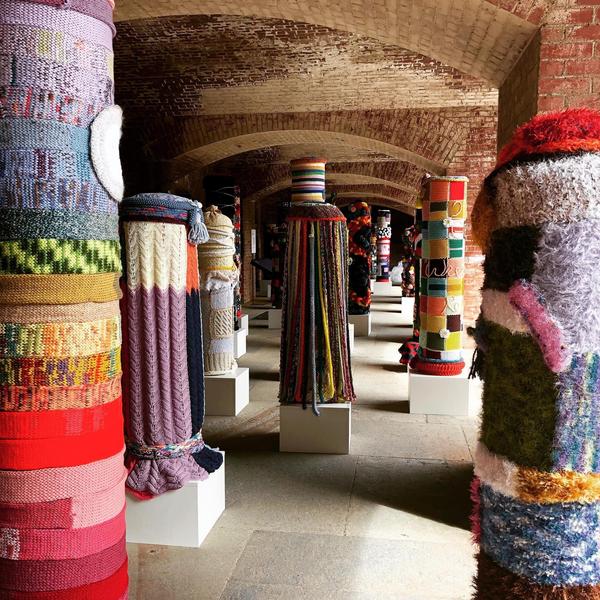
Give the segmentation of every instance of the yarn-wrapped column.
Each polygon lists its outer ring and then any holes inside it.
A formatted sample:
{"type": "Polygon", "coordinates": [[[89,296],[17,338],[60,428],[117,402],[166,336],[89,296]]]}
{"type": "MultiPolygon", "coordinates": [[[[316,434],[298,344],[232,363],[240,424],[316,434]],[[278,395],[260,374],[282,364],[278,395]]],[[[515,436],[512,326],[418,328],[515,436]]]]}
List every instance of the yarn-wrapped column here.
{"type": "Polygon", "coordinates": [[[476,599],[507,598],[518,600],[590,600],[600,598],[600,301],[600,238],[598,227],[600,216],[600,113],[581,109],[540,115],[518,129],[510,143],[501,151],[496,169],[487,178],[473,210],[473,232],[486,253],[482,308],[474,333],[479,349],[474,369],[484,378],[483,407],[480,441],[475,455],[474,528],[480,547],[476,599]]]}
{"type": "Polygon", "coordinates": [[[63,2],[0,0],[0,292],[0,598],[64,600],[86,598],[117,600],[126,597],[128,585],[125,540],[125,513],[120,349],[119,278],[121,267],[118,228],[118,202],[122,199],[123,187],[119,155],[121,112],[114,104],[112,7],[107,0],[63,2]]]}
{"type": "Polygon", "coordinates": [[[321,159],[301,159],[292,162],[292,203],[288,218],[288,241],[284,269],[279,399],[282,404],[301,403],[305,409],[309,403],[317,415],[319,403],[339,403],[355,400],[350,361],[347,309],[348,279],[347,275],[348,235],[345,218],[337,207],[324,203],[325,183],[325,161],[321,159]]]}
{"type": "Polygon", "coordinates": [[[201,431],[204,414],[204,396],[201,323],[198,284],[197,244],[205,242],[208,238],[199,203],[167,194],[141,194],[124,200],[121,207],[121,220],[125,262],[122,307],[124,334],[124,371],[123,388],[127,453],[126,462],[129,469],[126,488],[139,499],[149,499],[170,490],[179,489],[191,480],[203,480],[222,463],[222,455],[205,446],[201,431]]]}
{"type": "Polygon", "coordinates": [[[419,315],[419,347],[416,355],[411,359],[410,367],[418,373],[443,376],[458,375],[463,371],[465,365],[462,354],[462,345],[464,294],[464,257],[465,253],[464,226],[467,210],[467,191],[468,177],[429,177],[424,181],[422,204],[422,254],[420,270],[419,315]]]}
{"type": "Polygon", "coordinates": [[[235,238],[235,244],[234,263],[238,272],[238,277],[234,292],[234,330],[239,330],[241,326],[243,285],[242,254],[241,204],[240,188],[235,182],[235,178],[230,176],[206,176],[203,181],[207,206],[217,206],[223,214],[231,219],[235,238]]]}
{"type": "Polygon", "coordinates": [[[391,211],[384,209],[379,209],[377,217],[377,272],[376,281],[381,282],[390,282],[390,267],[391,237],[392,233],[391,228],[391,211]]]}
{"type": "Polygon", "coordinates": [[[233,318],[234,290],[237,281],[238,273],[234,260],[234,237],[232,221],[215,206],[210,206],[205,213],[205,222],[210,241],[198,247],[199,260],[202,319],[204,334],[203,340],[205,375],[220,375],[233,371],[237,366],[234,355],[234,325],[233,318]]]}
{"type": "Polygon", "coordinates": [[[348,312],[352,315],[361,315],[370,313],[371,299],[370,278],[371,258],[370,254],[371,246],[371,217],[369,204],[359,201],[351,204],[345,211],[349,237],[349,293],[348,312]]]}

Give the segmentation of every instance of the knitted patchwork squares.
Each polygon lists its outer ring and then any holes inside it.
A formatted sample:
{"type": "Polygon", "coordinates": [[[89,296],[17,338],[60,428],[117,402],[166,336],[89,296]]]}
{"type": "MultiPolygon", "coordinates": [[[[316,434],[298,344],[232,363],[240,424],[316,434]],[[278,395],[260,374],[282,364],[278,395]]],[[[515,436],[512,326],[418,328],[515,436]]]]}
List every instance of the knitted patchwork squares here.
{"type": "Polygon", "coordinates": [[[484,484],[481,488],[481,546],[483,551],[502,567],[542,585],[594,585],[600,583],[600,574],[597,567],[600,556],[600,503],[583,504],[577,503],[539,504],[524,503],[496,492],[484,484]]]}
{"type": "Polygon", "coordinates": [[[462,177],[442,178],[433,177],[425,181],[423,191],[422,206],[420,280],[418,305],[419,315],[419,348],[417,354],[411,362],[411,367],[417,371],[430,374],[451,375],[460,373],[464,365],[462,358],[462,347],[464,279],[464,220],[466,216],[467,178],[462,177]]]}
{"type": "Polygon", "coordinates": [[[377,281],[386,282],[390,281],[390,263],[391,241],[392,232],[391,229],[391,211],[379,208],[377,218],[377,225],[376,229],[377,235],[377,281]]]}
{"type": "Polygon", "coordinates": [[[234,350],[233,339],[233,314],[231,309],[233,305],[233,286],[201,291],[202,314],[204,329],[204,366],[206,375],[214,375],[223,374],[232,370],[236,364],[233,355],[234,350]]]}

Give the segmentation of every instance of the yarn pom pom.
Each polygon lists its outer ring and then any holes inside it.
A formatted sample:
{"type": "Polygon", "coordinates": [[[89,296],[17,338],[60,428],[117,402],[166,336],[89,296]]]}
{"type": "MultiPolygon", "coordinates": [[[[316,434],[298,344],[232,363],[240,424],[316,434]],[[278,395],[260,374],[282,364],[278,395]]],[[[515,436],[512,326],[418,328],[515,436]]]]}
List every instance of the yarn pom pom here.
{"type": "Polygon", "coordinates": [[[600,151],[600,111],[584,108],[580,108],[538,115],[517,129],[511,141],[501,150],[496,167],[497,169],[512,161],[542,154],[565,153],[571,153],[579,151],[600,151]]]}

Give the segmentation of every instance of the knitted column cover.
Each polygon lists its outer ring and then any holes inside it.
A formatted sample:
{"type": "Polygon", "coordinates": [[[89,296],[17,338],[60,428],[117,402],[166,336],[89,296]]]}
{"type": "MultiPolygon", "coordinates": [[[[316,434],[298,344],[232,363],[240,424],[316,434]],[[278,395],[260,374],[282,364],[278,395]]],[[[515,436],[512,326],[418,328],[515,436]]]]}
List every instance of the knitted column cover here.
{"type": "Polygon", "coordinates": [[[201,431],[204,415],[204,395],[201,327],[196,244],[208,240],[199,203],[167,194],[141,194],[124,200],[121,207],[121,225],[125,260],[124,265],[122,309],[124,338],[123,363],[124,367],[123,390],[127,449],[126,461],[130,471],[126,486],[139,499],[148,499],[167,491],[180,488],[191,480],[203,480],[222,463],[222,455],[205,446],[201,431]]]}
{"type": "Polygon", "coordinates": [[[480,547],[476,599],[499,598],[561,600],[600,598],[600,347],[600,238],[598,231],[600,212],[600,112],[582,109],[539,115],[517,130],[512,141],[501,151],[497,167],[486,180],[472,213],[475,236],[486,252],[483,302],[475,333],[479,355],[473,366],[484,379],[483,410],[480,441],[476,453],[473,495],[476,502],[473,523],[480,547]],[[566,276],[570,285],[561,285],[566,276]]]}
{"type": "Polygon", "coordinates": [[[378,266],[377,255],[377,228],[376,223],[372,223],[372,226],[370,238],[370,255],[371,259],[370,274],[370,279],[376,279],[378,266]]]}
{"type": "Polygon", "coordinates": [[[274,227],[273,238],[271,248],[271,255],[273,267],[273,275],[271,281],[271,303],[273,308],[282,309],[283,287],[283,275],[285,255],[288,238],[288,229],[287,218],[290,207],[290,201],[283,201],[278,203],[277,212],[277,219],[278,223],[274,227]]]}
{"type": "Polygon", "coordinates": [[[210,206],[205,213],[205,221],[210,241],[198,247],[200,278],[200,286],[203,330],[204,366],[206,375],[220,375],[233,371],[237,366],[234,356],[234,326],[233,317],[234,289],[236,284],[238,273],[234,260],[234,237],[232,221],[216,207],[210,206]]]}
{"type": "Polygon", "coordinates": [[[0,598],[97,599],[117,600],[127,596],[127,560],[125,547],[123,437],[120,352],[121,334],[118,281],[121,268],[118,229],[118,202],[122,199],[123,185],[118,149],[122,112],[114,104],[112,39],[114,32],[111,4],[106,0],[40,1],[0,0],[0,598]]]}
{"type": "Polygon", "coordinates": [[[419,373],[446,376],[460,374],[464,368],[462,349],[464,278],[464,256],[465,252],[464,227],[467,209],[467,177],[429,177],[424,181],[422,204],[422,255],[420,264],[419,321],[419,347],[416,355],[411,359],[410,367],[419,373]]]}
{"type": "Polygon", "coordinates": [[[377,218],[377,273],[376,280],[380,282],[390,282],[390,262],[391,240],[391,211],[379,208],[377,218]]]}
{"type": "Polygon", "coordinates": [[[419,348],[420,326],[420,312],[419,308],[420,302],[421,267],[422,249],[422,221],[423,205],[421,195],[416,199],[415,208],[415,219],[412,234],[412,240],[414,252],[415,281],[414,294],[415,299],[413,313],[413,332],[412,336],[404,341],[399,350],[401,356],[400,360],[400,364],[408,366],[410,362],[417,354],[419,348]]]}
{"type": "Polygon", "coordinates": [[[313,411],[318,415],[318,403],[350,402],[355,399],[352,379],[348,338],[347,287],[348,234],[344,217],[337,207],[324,203],[325,183],[325,160],[308,158],[292,161],[292,203],[288,218],[288,241],[285,261],[280,370],[280,403],[287,404],[302,403],[303,408],[312,403],[313,411]]]}
{"type": "Polygon", "coordinates": [[[242,260],[241,200],[239,187],[235,182],[235,178],[228,176],[206,176],[203,181],[207,206],[217,206],[223,214],[232,220],[235,239],[235,246],[234,263],[238,271],[238,279],[234,291],[234,330],[239,330],[241,326],[243,285],[242,260]]]}
{"type": "Polygon", "coordinates": [[[345,214],[347,221],[349,240],[349,281],[348,312],[352,315],[368,314],[370,312],[371,300],[370,277],[371,258],[370,254],[371,246],[371,217],[369,205],[364,202],[354,202],[346,209],[345,214]]]}

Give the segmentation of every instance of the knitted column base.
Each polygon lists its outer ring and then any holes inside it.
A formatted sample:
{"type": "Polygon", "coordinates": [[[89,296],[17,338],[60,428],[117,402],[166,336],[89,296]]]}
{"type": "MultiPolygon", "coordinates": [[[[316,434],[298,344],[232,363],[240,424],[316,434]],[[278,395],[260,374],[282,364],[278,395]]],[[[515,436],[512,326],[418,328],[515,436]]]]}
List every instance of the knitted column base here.
{"type": "Polygon", "coordinates": [[[476,589],[474,600],[600,600],[600,586],[576,586],[570,587],[543,585],[537,584],[525,578],[514,574],[495,563],[482,551],[478,556],[478,572],[474,582],[476,589]]]}
{"type": "Polygon", "coordinates": [[[422,360],[417,355],[410,360],[410,368],[417,373],[426,375],[447,376],[460,375],[465,367],[464,361],[443,363],[436,363],[422,360]]]}

